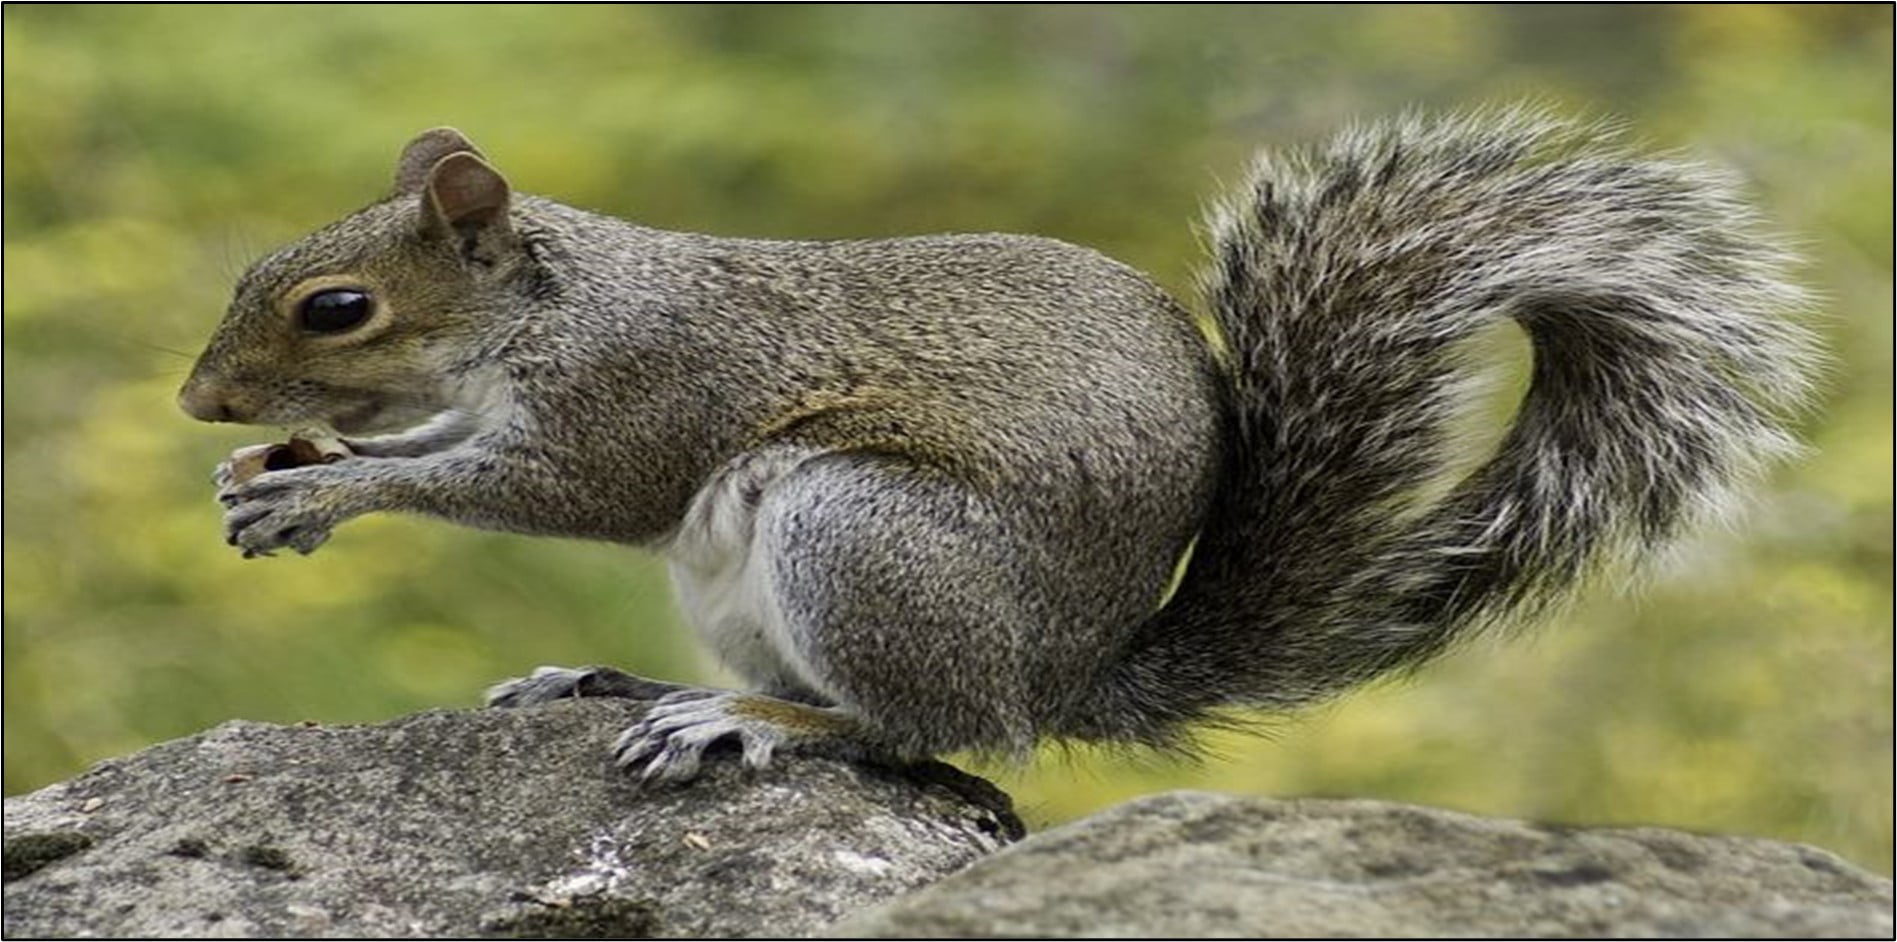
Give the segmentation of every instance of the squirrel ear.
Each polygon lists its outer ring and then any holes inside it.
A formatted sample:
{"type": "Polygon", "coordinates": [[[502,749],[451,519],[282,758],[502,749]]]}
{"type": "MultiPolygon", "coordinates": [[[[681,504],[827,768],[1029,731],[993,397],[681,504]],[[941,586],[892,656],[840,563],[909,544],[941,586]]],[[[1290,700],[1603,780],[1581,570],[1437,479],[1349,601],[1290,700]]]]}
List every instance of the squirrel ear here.
{"type": "Polygon", "coordinates": [[[421,197],[426,225],[432,230],[443,233],[459,233],[468,248],[496,237],[504,237],[511,232],[507,213],[511,191],[504,177],[475,153],[462,151],[448,154],[436,161],[427,173],[421,197]]]}
{"type": "Polygon", "coordinates": [[[420,133],[405,146],[397,164],[392,195],[418,192],[426,182],[432,168],[443,158],[454,153],[467,152],[479,157],[482,152],[464,135],[452,127],[438,127],[420,133]]]}

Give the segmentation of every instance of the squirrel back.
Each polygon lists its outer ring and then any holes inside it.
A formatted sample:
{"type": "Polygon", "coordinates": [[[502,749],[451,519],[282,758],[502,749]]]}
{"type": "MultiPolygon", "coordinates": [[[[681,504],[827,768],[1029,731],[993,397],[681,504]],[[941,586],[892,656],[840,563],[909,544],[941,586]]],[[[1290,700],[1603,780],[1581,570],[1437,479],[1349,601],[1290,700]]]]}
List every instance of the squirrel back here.
{"type": "Polygon", "coordinates": [[[1721,516],[1765,466],[1800,449],[1783,424],[1808,398],[1816,355],[1809,335],[1786,316],[1806,303],[1785,272],[1794,259],[1765,234],[1731,177],[1699,163],[1641,157],[1615,145],[1612,132],[1515,111],[1442,120],[1406,119],[1344,133],[1321,149],[1259,158],[1244,185],[1211,214],[1212,260],[1200,283],[1231,352],[1224,481],[1186,576],[1169,606],[1141,628],[1095,709],[1109,735],[1164,744],[1216,706],[1300,707],[1388,672],[1413,667],[1474,634],[1547,615],[1593,574],[1628,573],[1699,521],[1721,516]],[[1450,431],[1466,402],[1468,340],[1505,319],[1519,325],[1532,345],[1533,373],[1512,425],[1488,459],[1432,503],[1420,498],[1454,463],[1450,431]]]}

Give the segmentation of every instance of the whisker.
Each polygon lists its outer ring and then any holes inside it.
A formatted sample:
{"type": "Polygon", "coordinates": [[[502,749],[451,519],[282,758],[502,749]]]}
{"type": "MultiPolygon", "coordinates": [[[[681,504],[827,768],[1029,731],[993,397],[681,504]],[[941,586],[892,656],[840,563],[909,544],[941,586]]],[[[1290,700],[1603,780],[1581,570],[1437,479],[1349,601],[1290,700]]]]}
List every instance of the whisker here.
{"type": "Polygon", "coordinates": [[[134,338],[128,338],[125,342],[141,348],[173,356],[187,360],[195,360],[196,354],[186,351],[134,338]]]}

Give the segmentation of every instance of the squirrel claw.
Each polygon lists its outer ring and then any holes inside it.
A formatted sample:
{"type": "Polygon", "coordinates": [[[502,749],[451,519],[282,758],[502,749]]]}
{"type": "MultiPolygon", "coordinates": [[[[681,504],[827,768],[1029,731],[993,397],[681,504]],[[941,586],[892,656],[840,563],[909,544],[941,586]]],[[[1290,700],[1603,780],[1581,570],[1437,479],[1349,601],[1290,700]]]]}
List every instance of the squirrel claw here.
{"type": "Polygon", "coordinates": [[[640,767],[638,775],[644,783],[685,781],[698,775],[705,750],[715,742],[735,738],[741,746],[743,764],[750,769],[767,768],[777,749],[803,737],[798,731],[761,713],[760,707],[816,712],[816,708],[776,701],[759,695],[686,689],[668,695],[653,705],[641,720],[623,732],[613,747],[616,765],[626,768],[640,767]]]}

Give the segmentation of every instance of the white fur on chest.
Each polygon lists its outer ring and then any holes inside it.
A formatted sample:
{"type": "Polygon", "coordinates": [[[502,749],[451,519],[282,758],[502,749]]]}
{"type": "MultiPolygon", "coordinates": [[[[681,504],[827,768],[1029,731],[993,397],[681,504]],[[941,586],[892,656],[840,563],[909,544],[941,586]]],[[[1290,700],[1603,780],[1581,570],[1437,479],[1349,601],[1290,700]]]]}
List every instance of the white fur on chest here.
{"type": "Polygon", "coordinates": [[[694,497],[666,552],[678,600],[689,622],[719,659],[754,685],[774,691],[801,690],[821,693],[825,691],[799,652],[778,600],[771,541],[756,527],[760,510],[770,498],[771,486],[804,459],[803,454],[742,456],[713,475],[694,497]]]}

